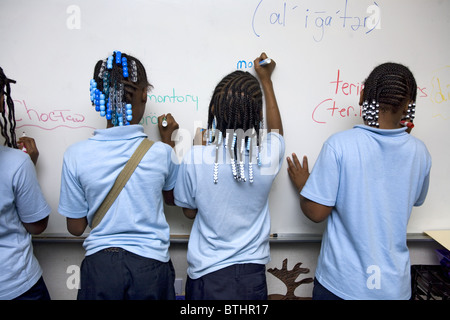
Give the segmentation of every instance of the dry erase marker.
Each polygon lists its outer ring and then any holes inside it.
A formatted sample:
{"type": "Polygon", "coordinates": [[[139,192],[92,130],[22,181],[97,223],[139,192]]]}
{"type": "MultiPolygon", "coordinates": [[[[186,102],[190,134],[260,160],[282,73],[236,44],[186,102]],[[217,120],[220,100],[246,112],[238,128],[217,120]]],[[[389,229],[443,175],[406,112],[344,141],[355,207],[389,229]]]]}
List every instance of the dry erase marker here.
{"type": "Polygon", "coordinates": [[[414,124],[411,122],[405,121],[401,121],[400,124],[407,127],[411,129],[414,128],[414,124]]]}
{"type": "MultiPolygon", "coordinates": [[[[27,153],[27,150],[24,144],[22,142],[22,151],[26,153],[27,153]]],[[[23,131],[22,137],[26,137],[26,133],[24,132],[23,131]]]]}
{"type": "Polygon", "coordinates": [[[168,124],[165,116],[162,121],[162,125],[163,127],[167,127],[168,124]]]}
{"type": "Polygon", "coordinates": [[[268,59],[265,59],[259,62],[259,65],[262,66],[266,65],[271,63],[271,59],[270,58],[266,58],[268,59]]]}

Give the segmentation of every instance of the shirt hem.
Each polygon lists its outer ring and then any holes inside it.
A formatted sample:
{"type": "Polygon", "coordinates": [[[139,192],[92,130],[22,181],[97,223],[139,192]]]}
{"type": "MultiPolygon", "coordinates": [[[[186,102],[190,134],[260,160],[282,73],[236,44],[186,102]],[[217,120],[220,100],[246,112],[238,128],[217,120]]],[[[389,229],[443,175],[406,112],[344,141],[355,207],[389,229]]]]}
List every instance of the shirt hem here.
{"type": "Polygon", "coordinates": [[[35,275],[31,277],[23,283],[20,287],[13,291],[8,292],[8,294],[4,295],[0,295],[0,300],[11,300],[16,298],[23,294],[32,288],[38,281],[42,276],[42,271],[39,267],[35,275]]]}

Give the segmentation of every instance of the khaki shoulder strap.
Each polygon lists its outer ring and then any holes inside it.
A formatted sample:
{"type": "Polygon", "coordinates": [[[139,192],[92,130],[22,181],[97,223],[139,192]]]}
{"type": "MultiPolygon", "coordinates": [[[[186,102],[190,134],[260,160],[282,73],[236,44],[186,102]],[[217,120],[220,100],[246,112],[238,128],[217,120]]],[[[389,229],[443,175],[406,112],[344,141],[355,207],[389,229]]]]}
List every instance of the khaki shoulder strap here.
{"type": "Polygon", "coordinates": [[[109,192],[101,205],[93,217],[91,229],[94,229],[101,221],[106,213],[114,202],[117,197],[125,185],[140,162],[143,157],[149,149],[153,144],[154,142],[150,140],[145,138],[138,147],[135,151],[122,170],[116,180],[113,186],[109,192]]]}

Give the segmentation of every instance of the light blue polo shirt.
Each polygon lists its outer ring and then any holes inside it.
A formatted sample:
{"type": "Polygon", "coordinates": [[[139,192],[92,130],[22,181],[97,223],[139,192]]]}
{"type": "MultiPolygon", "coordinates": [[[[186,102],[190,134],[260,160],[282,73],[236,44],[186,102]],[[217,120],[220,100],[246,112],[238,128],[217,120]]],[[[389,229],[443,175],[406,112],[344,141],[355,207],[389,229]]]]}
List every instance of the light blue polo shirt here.
{"type": "MultiPolygon", "coordinates": [[[[172,190],[175,185],[178,167],[173,149],[167,144],[160,142],[155,142],[145,155],[121,192],[99,225],[92,230],[84,242],[87,256],[109,247],[119,247],[141,256],[166,262],[170,259],[168,250],[170,237],[169,227],[164,214],[162,191],[172,190]]],[[[94,215],[101,204],[124,166],[143,139],[147,137],[141,125],[131,125],[122,127],[115,127],[107,129],[95,130],[94,136],[87,140],[79,142],[69,147],[64,154],[59,207],[59,212],[63,215],[70,218],[81,218],[86,217],[90,226],[94,215]]]]}
{"type": "Polygon", "coordinates": [[[410,259],[406,241],[407,225],[413,206],[420,206],[424,201],[428,190],[431,165],[431,157],[424,143],[412,135],[405,132],[406,128],[387,130],[379,129],[357,124],[353,129],[338,133],[330,137],[324,144],[312,171],[301,193],[302,196],[320,204],[333,207],[324,233],[316,271],[316,278],[323,286],[338,296],[345,299],[409,299],[411,295],[410,259]]]}
{"type": "Polygon", "coordinates": [[[198,210],[190,235],[187,254],[188,266],[187,273],[191,279],[196,279],[214,271],[236,264],[252,263],[265,264],[270,261],[269,243],[270,223],[269,204],[268,197],[273,182],[281,167],[283,159],[285,146],[283,137],[276,133],[269,133],[261,146],[262,167],[258,167],[256,159],[256,152],[253,152],[253,161],[254,181],[252,185],[248,180],[248,153],[246,154],[245,171],[247,182],[238,182],[233,178],[229,154],[222,144],[219,154],[219,162],[218,183],[214,184],[213,177],[215,154],[215,146],[194,146],[185,157],[180,167],[176,185],[174,192],[175,202],[178,206],[198,210]]]}
{"type": "Polygon", "coordinates": [[[29,156],[21,150],[0,146],[0,247],[0,300],[13,299],[29,290],[39,279],[42,275],[41,267],[33,254],[31,235],[27,232],[22,223],[32,223],[42,220],[50,214],[51,210],[43,196],[36,176],[35,168],[29,156]]]}

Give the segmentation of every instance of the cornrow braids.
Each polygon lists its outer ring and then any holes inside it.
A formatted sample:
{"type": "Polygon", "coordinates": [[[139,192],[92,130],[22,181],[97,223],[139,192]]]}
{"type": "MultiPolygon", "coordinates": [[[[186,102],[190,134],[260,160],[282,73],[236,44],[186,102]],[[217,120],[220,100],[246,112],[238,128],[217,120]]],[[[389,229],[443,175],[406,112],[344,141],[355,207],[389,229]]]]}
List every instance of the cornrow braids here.
{"type": "Polygon", "coordinates": [[[95,65],[93,78],[91,81],[91,100],[92,104],[101,116],[105,116],[115,126],[127,125],[132,118],[132,108],[131,103],[133,94],[137,88],[145,88],[149,89],[153,87],[148,81],[146,72],[144,66],[137,58],[118,51],[113,51],[115,52],[106,59],[100,60],[95,65]]]}
{"type": "Polygon", "coordinates": [[[231,156],[231,160],[232,174],[237,181],[246,181],[245,172],[244,173],[245,150],[249,151],[249,181],[253,183],[252,152],[252,139],[256,136],[255,142],[258,149],[258,159],[259,157],[259,148],[260,128],[262,120],[262,93],[260,85],[257,79],[250,73],[238,70],[231,73],[224,77],[218,84],[213,93],[208,112],[208,128],[210,131],[210,143],[215,142],[216,146],[216,161],[214,165],[214,183],[218,183],[218,147],[223,140],[231,156]]]}
{"type": "Polygon", "coordinates": [[[3,105],[1,115],[2,113],[2,118],[0,121],[0,127],[2,136],[6,139],[4,145],[14,148],[18,149],[17,141],[15,132],[16,124],[14,103],[11,97],[11,92],[10,83],[16,83],[16,80],[8,79],[4,73],[2,68],[0,66],[0,96],[6,97],[6,103],[2,100],[3,105]],[[6,110],[5,106],[9,107],[6,110]]]}
{"type": "Polygon", "coordinates": [[[258,81],[254,76],[247,72],[240,71],[236,71],[223,78],[215,88],[209,107],[208,118],[208,129],[212,128],[214,118],[217,118],[217,129],[224,135],[227,129],[234,129],[232,130],[242,129],[246,131],[249,129],[255,129],[258,133],[261,120],[262,102],[262,92],[258,81]],[[249,120],[251,117],[252,121],[249,120]]]}
{"type": "Polygon", "coordinates": [[[399,108],[406,102],[413,101],[409,112],[414,112],[415,104],[417,93],[417,85],[414,77],[410,70],[405,66],[397,63],[385,63],[376,67],[370,74],[364,83],[363,100],[363,119],[369,121],[369,125],[378,125],[377,121],[378,117],[378,109],[385,112],[390,111],[394,113],[398,112],[399,108]]]}

